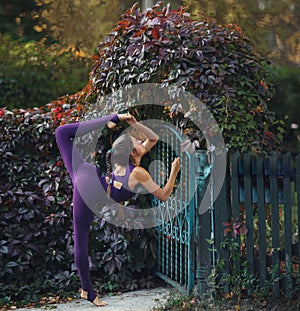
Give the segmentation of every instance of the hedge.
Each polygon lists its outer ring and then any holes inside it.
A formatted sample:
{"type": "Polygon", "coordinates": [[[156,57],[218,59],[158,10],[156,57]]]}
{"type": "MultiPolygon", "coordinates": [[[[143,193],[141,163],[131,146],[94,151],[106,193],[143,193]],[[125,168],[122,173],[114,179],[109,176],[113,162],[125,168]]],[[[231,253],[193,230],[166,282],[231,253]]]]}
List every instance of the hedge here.
{"type": "MultiPolygon", "coordinates": [[[[0,109],[0,167],[1,171],[0,190],[0,221],[1,225],[0,240],[0,298],[2,302],[26,300],[37,300],[40,295],[47,293],[59,293],[73,291],[80,286],[73,259],[72,198],[72,184],[60,157],[54,137],[55,128],[64,121],[60,120],[63,114],[68,122],[78,120],[83,110],[88,88],[72,96],[65,96],[42,108],[9,111],[0,109]]],[[[91,229],[90,249],[92,276],[100,291],[108,288],[117,290],[132,289],[140,287],[149,287],[153,285],[153,271],[155,271],[155,235],[153,229],[131,231],[111,225],[96,217],[91,229]]],[[[108,130],[106,135],[112,135],[108,130]]]]}

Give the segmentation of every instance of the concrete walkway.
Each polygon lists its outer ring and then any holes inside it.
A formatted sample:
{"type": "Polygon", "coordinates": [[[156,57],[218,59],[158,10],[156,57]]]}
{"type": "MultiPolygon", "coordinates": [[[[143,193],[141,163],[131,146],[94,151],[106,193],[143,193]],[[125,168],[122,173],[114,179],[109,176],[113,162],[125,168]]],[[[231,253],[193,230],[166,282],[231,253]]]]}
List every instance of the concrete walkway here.
{"type": "Polygon", "coordinates": [[[57,304],[46,305],[42,307],[38,308],[17,308],[16,311],[30,311],[28,310],[37,311],[51,310],[64,311],[82,311],[80,310],[89,311],[101,310],[106,311],[151,311],[155,307],[165,302],[170,293],[171,288],[160,287],[160,288],[141,290],[130,292],[120,294],[122,295],[111,296],[107,296],[101,297],[101,300],[106,301],[107,305],[104,307],[98,308],[91,303],[85,300],[81,299],[74,299],[73,301],[65,303],[57,304]]]}

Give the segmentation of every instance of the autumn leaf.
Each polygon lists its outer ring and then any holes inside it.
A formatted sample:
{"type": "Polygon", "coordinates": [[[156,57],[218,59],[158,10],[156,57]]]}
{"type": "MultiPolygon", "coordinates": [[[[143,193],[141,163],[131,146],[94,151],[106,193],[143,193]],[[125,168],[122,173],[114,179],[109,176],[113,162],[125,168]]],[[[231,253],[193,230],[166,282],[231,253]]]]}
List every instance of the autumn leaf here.
{"type": "Polygon", "coordinates": [[[233,297],[234,293],[232,292],[228,293],[223,294],[223,296],[225,299],[229,299],[233,297]]]}
{"type": "Polygon", "coordinates": [[[138,31],[132,36],[134,37],[138,37],[142,35],[143,33],[144,35],[145,29],[142,29],[138,31]]]}
{"type": "Polygon", "coordinates": [[[225,235],[231,231],[231,228],[229,227],[225,229],[224,232],[224,236],[227,236],[225,235]]]}
{"type": "Polygon", "coordinates": [[[242,29],[236,24],[233,24],[233,26],[236,30],[237,32],[242,33],[242,29]]]}
{"type": "Polygon", "coordinates": [[[245,236],[248,232],[248,230],[246,226],[243,222],[239,221],[238,223],[238,217],[234,217],[230,222],[223,222],[223,224],[226,228],[227,227],[224,231],[224,236],[226,236],[226,234],[230,232],[232,237],[236,238],[238,234],[239,235],[243,235],[245,236]]]}
{"type": "Polygon", "coordinates": [[[157,28],[153,28],[151,32],[152,37],[157,40],[161,37],[160,36],[159,29],[157,28]]]}
{"type": "Polygon", "coordinates": [[[137,2],[135,3],[134,4],[131,8],[130,10],[131,14],[134,14],[134,12],[138,6],[139,3],[137,2]]]}
{"type": "Polygon", "coordinates": [[[100,59],[99,55],[93,55],[92,58],[92,60],[99,60],[100,59]]]}

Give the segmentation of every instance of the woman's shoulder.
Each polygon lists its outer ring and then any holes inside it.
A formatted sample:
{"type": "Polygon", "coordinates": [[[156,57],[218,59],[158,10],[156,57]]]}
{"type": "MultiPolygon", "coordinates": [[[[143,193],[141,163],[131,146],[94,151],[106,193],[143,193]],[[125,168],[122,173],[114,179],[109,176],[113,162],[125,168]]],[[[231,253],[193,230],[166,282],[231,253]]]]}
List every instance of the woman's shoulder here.
{"type": "Polygon", "coordinates": [[[146,178],[148,180],[150,175],[149,172],[142,167],[140,166],[135,166],[132,171],[132,177],[133,175],[134,179],[136,179],[140,181],[145,181],[146,178]]]}
{"type": "Polygon", "coordinates": [[[147,172],[147,170],[146,170],[142,167],[138,165],[136,165],[132,167],[132,172],[136,173],[137,174],[147,172]]]}

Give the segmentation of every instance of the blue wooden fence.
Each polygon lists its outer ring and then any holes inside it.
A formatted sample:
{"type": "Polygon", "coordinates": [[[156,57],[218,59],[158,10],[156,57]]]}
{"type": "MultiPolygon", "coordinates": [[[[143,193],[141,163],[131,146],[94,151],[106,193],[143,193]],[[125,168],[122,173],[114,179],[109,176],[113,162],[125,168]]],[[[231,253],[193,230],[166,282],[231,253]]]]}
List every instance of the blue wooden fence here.
{"type": "Polygon", "coordinates": [[[224,259],[226,264],[223,272],[232,273],[229,263],[230,255],[226,249],[222,249],[220,245],[229,236],[224,236],[224,223],[236,218],[245,223],[248,231],[243,241],[238,234],[235,240],[240,246],[241,261],[235,263],[235,268],[242,273],[241,263],[247,263],[247,274],[258,280],[258,284],[262,287],[269,281],[275,297],[281,296],[292,297],[293,293],[299,289],[299,261],[300,251],[298,234],[300,226],[300,209],[298,197],[300,197],[300,156],[293,157],[289,154],[280,155],[275,153],[267,156],[262,155],[254,157],[249,154],[243,155],[235,152],[228,160],[227,177],[214,206],[215,245],[219,254],[219,259],[224,259]]]}
{"type": "MultiPolygon", "coordinates": [[[[298,240],[298,232],[300,217],[300,203],[297,199],[300,194],[300,156],[294,157],[289,154],[280,155],[275,153],[267,156],[260,155],[255,157],[249,154],[243,155],[236,153],[230,157],[228,162],[227,177],[219,196],[215,203],[215,244],[222,257],[228,261],[229,253],[225,250],[221,250],[220,245],[226,238],[223,233],[224,229],[223,223],[237,217],[244,220],[248,231],[243,242],[239,237],[235,240],[239,243],[243,262],[248,262],[248,273],[257,279],[262,288],[267,281],[273,280],[272,285],[273,294],[277,297],[281,295],[292,297],[294,291],[298,291],[299,271],[299,260],[300,250],[298,240]]],[[[230,273],[230,267],[225,267],[226,271],[230,273]]]]}
{"type": "MultiPolygon", "coordinates": [[[[190,294],[195,289],[201,296],[212,287],[211,277],[214,272],[231,274],[234,267],[235,274],[245,272],[243,263],[247,262],[247,274],[255,279],[256,283],[248,291],[254,290],[256,286],[264,287],[268,281],[275,297],[283,296],[290,297],[299,289],[299,278],[300,274],[299,263],[300,249],[298,241],[298,232],[300,217],[300,203],[297,199],[300,195],[300,155],[294,157],[289,154],[280,155],[275,153],[267,156],[262,155],[254,157],[249,154],[243,155],[236,153],[228,157],[226,177],[220,193],[213,206],[206,213],[199,215],[196,210],[208,181],[207,175],[203,177],[203,170],[209,166],[206,155],[202,151],[196,155],[199,166],[188,162],[192,159],[187,157],[185,167],[189,167],[188,174],[185,178],[182,173],[182,183],[191,183],[195,180],[198,190],[192,200],[187,200],[188,197],[180,197],[177,201],[183,208],[181,213],[171,221],[165,223],[158,229],[159,235],[159,270],[158,275],[174,286],[190,294]],[[235,217],[244,222],[248,231],[244,238],[238,235],[234,240],[239,246],[241,261],[232,261],[229,250],[220,246],[229,237],[224,235],[224,222],[230,222],[235,217]],[[223,259],[225,264],[222,269],[218,269],[218,263],[223,259]],[[192,170],[192,165],[197,168],[192,170]]],[[[175,208],[171,198],[162,208],[175,208]]],[[[194,185],[185,191],[192,191],[194,185]]]]}

